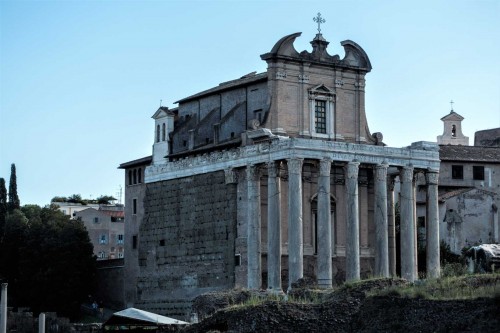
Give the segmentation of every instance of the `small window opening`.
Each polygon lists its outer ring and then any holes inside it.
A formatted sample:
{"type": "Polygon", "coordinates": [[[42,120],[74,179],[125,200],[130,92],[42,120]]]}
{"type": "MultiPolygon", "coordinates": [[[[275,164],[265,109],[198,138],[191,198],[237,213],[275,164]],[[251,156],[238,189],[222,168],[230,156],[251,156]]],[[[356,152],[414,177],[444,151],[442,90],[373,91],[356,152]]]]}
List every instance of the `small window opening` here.
{"type": "Polygon", "coordinates": [[[128,184],[130,185],[134,184],[132,182],[132,170],[129,170],[128,173],[128,184]]]}
{"type": "Polygon", "coordinates": [[[136,184],[137,184],[137,169],[134,169],[133,174],[133,183],[136,184]]]}
{"type": "Polygon", "coordinates": [[[456,137],[456,126],[454,125],[452,125],[452,137],[456,137]]]}
{"type": "Polygon", "coordinates": [[[133,213],[134,215],[137,214],[137,199],[133,199],[133,213]]]}
{"type": "Polygon", "coordinates": [[[165,246],[165,240],[163,239],[161,239],[159,243],[160,246],[165,246]]]}
{"type": "Polygon", "coordinates": [[[463,166],[461,165],[452,165],[452,179],[463,179],[463,166]]]}
{"type": "Polygon", "coordinates": [[[235,133],[233,132],[231,132],[231,138],[234,138],[235,133]]]}
{"type": "Polygon", "coordinates": [[[485,179],[484,174],[484,166],[473,166],[473,179],[476,180],[483,180],[485,179]]]}
{"type": "Polygon", "coordinates": [[[138,170],[138,183],[142,183],[142,170],[140,167],[138,170]]]}
{"type": "Polygon", "coordinates": [[[187,141],[185,140],[183,140],[183,146],[185,147],[187,145],[187,141]]]}
{"type": "Polygon", "coordinates": [[[160,140],[160,126],[158,123],[156,130],[156,142],[159,142],[160,140]]]}
{"type": "Polygon", "coordinates": [[[236,254],[235,257],[235,266],[240,266],[241,264],[241,254],[236,254]]]}
{"type": "Polygon", "coordinates": [[[166,139],[166,127],[165,123],[163,123],[162,128],[162,141],[165,141],[166,139]]]}
{"type": "Polygon", "coordinates": [[[205,140],[207,145],[208,144],[210,140],[208,139],[210,138],[206,138],[205,140]]]}
{"type": "Polygon", "coordinates": [[[133,249],[137,249],[137,239],[138,241],[137,235],[133,235],[132,238],[132,247],[133,249]]]}

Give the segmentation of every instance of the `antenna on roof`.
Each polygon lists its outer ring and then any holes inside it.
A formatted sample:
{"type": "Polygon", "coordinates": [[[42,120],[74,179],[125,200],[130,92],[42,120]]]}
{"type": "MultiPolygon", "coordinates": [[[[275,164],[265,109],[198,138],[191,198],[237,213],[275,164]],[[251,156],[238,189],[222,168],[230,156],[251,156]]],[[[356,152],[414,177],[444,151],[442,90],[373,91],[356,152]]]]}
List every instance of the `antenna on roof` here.
{"type": "Polygon", "coordinates": [[[162,106],[162,99],[160,99],[160,109],[162,106]]]}
{"type": "Polygon", "coordinates": [[[450,113],[454,111],[453,108],[453,104],[454,104],[453,100],[450,101],[451,109],[450,113]]]}

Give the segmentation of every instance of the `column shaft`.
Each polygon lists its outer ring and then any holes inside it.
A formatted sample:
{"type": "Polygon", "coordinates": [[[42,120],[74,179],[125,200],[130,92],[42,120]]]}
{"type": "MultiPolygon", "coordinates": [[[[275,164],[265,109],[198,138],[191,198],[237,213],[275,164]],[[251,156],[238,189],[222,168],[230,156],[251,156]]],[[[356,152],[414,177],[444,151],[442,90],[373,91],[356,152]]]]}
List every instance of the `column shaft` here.
{"type": "Polygon", "coordinates": [[[386,164],[376,165],[375,172],[375,195],[374,216],[376,232],[375,257],[375,276],[380,277],[389,277],[389,267],[388,244],[387,208],[387,171],[388,165],[386,164]]]}
{"type": "Polygon", "coordinates": [[[247,222],[247,248],[248,266],[247,285],[248,289],[259,289],[261,286],[261,222],[260,199],[260,177],[258,167],[249,164],[246,169],[248,197],[247,222]]]}
{"type": "Polygon", "coordinates": [[[6,283],[2,283],[1,288],[0,312],[0,333],[6,333],[7,323],[7,288],[8,284],[6,283]]]}
{"type": "Polygon", "coordinates": [[[318,273],[318,286],[322,288],[332,288],[332,249],[331,214],[330,191],[330,181],[331,159],[324,159],[320,161],[320,172],[318,180],[318,188],[317,227],[317,239],[318,251],[317,255],[318,273]]]}
{"type": "Polygon", "coordinates": [[[280,162],[273,162],[268,163],[268,228],[268,255],[267,259],[268,269],[268,288],[275,291],[281,291],[281,234],[281,196],[280,185],[279,168],[280,162]]]}
{"type": "Polygon", "coordinates": [[[413,166],[406,166],[402,168],[400,176],[401,184],[400,213],[400,241],[401,247],[400,251],[401,255],[401,272],[402,278],[412,282],[415,281],[415,229],[414,212],[413,208],[414,204],[413,175],[413,166]]]}
{"type": "Polygon", "coordinates": [[[427,187],[427,203],[426,244],[426,255],[427,277],[430,278],[438,278],[440,275],[440,248],[439,225],[438,193],[438,183],[439,173],[436,171],[430,171],[426,173],[427,187]]]}
{"type": "Polygon", "coordinates": [[[360,280],[360,260],[359,237],[359,218],[358,195],[358,180],[359,162],[348,162],[346,170],[346,179],[345,183],[346,195],[346,206],[347,228],[346,251],[346,280],[351,281],[360,280]]]}
{"type": "Polygon", "coordinates": [[[396,241],[395,218],[394,190],[394,177],[388,177],[387,192],[388,219],[388,237],[389,243],[388,247],[389,251],[389,267],[390,275],[394,277],[397,275],[396,266],[396,241]]]}
{"type": "Polygon", "coordinates": [[[288,250],[289,272],[289,289],[291,289],[291,284],[295,282],[303,277],[303,232],[302,209],[302,168],[303,160],[301,159],[296,158],[287,160],[288,170],[288,250]]]}

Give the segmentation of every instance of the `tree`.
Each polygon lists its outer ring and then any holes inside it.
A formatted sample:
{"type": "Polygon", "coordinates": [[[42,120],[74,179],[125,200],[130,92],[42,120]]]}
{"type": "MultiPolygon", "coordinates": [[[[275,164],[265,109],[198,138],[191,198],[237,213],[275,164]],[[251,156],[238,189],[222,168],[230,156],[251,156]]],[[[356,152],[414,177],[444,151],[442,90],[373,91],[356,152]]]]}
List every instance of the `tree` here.
{"type": "Polygon", "coordinates": [[[5,184],[5,180],[4,178],[0,178],[0,242],[2,238],[5,222],[7,211],[7,192],[5,184]]]}
{"type": "Polygon", "coordinates": [[[113,201],[116,201],[117,199],[112,196],[105,195],[99,196],[101,197],[96,198],[97,203],[100,204],[110,204],[112,200],[113,201]]]}
{"type": "Polygon", "coordinates": [[[17,209],[7,214],[4,229],[4,236],[0,241],[0,276],[9,283],[9,298],[11,303],[15,303],[17,300],[18,292],[21,288],[19,282],[20,277],[19,270],[19,261],[21,257],[21,249],[24,245],[25,236],[28,226],[28,220],[21,211],[17,209]]]}
{"type": "Polygon", "coordinates": [[[56,196],[52,198],[51,202],[67,202],[68,199],[66,197],[60,196],[56,196]]]}
{"type": "Polygon", "coordinates": [[[54,207],[49,206],[41,209],[41,222],[31,224],[26,238],[26,245],[21,251],[22,255],[19,265],[21,280],[23,287],[22,303],[29,304],[33,312],[48,311],[55,311],[62,315],[74,318],[78,315],[80,306],[95,289],[96,279],[96,261],[88,234],[82,222],[72,220],[54,207]]]}
{"type": "Polygon", "coordinates": [[[85,202],[82,198],[80,194],[73,194],[67,198],[67,202],[71,203],[75,203],[86,204],[85,202]]]}
{"type": "Polygon", "coordinates": [[[8,202],[8,209],[9,211],[13,211],[15,209],[19,209],[20,207],[20,201],[17,192],[17,183],[16,168],[14,163],[12,163],[11,166],[11,172],[9,185],[8,202]]]}

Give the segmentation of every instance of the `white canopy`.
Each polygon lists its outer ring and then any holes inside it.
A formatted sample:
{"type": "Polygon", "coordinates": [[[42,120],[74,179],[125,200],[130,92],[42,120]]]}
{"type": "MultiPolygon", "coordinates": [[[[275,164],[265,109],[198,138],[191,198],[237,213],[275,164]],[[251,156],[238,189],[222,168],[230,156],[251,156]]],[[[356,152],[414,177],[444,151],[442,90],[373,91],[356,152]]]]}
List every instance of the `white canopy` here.
{"type": "Polygon", "coordinates": [[[149,312],[134,308],[130,308],[114,313],[113,316],[129,318],[149,322],[157,324],[165,325],[182,324],[189,324],[189,323],[168,317],[149,312]]]}

